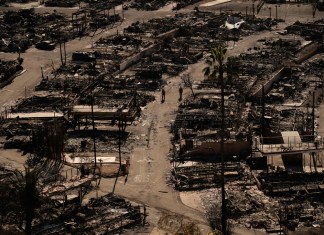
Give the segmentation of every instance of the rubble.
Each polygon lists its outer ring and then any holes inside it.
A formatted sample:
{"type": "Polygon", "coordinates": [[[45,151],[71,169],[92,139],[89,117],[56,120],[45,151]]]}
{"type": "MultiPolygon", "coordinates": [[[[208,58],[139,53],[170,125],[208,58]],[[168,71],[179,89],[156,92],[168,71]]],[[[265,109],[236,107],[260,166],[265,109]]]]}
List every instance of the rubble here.
{"type": "Polygon", "coordinates": [[[300,35],[306,39],[307,40],[321,42],[319,43],[323,42],[324,23],[323,20],[319,20],[311,23],[301,23],[298,21],[294,23],[294,24],[287,27],[286,26],[287,33],[291,34],[295,34],[300,35]]]}
{"type": "MultiPolygon", "coordinates": [[[[82,187],[88,190],[97,178],[89,174],[90,169],[99,170],[101,175],[116,176],[118,167],[117,156],[121,156],[121,164],[125,167],[135,144],[141,144],[137,135],[127,128],[140,122],[142,109],[150,102],[155,100],[156,94],[170,77],[180,75],[183,83],[191,90],[190,96],[179,99],[179,109],[171,126],[173,149],[169,157],[173,165],[169,181],[178,191],[203,190],[202,200],[206,208],[214,202],[219,204],[220,198],[212,198],[210,194],[220,194],[218,189],[221,181],[221,159],[225,160],[225,175],[229,217],[233,224],[270,231],[278,231],[278,227],[284,225],[292,230],[311,222],[318,222],[322,219],[315,212],[324,209],[319,199],[322,195],[323,168],[321,160],[322,140],[316,132],[315,124],[317,115],[316,106],[322,99],[322,79],[323,56],[319,54],[323,46],[315,35],[322,29],[319,23],[312,24],[308,32],[314,43],[288,34],[259,40],[254,47],[236,57],[228,58],[226,65],[225,78],[224,98],[225,102],[225,129],[222,133],[221,95],[220,84],[209,78],[199,83],[192,83],[190,76],[185,77],[185,72],[189,65],[200,62],[212,48],[219,45],[226,46],[237,43],[241,38],[263,30],[270,30],[276,22],[270,19],[259,19],[252,17],[240,22],[240,27],[226,28],[227,14],[215,14],[196,10],[191,13],[178,13],[173,17],[154,19],[147,22],[136,22],[112,36],[100,38],[84,50],[72,52],[71,62],[65,58],[60,66],[47,74],[42,74],[42,79],[32,95],[19,100],[16,104],[5,108],[0,128],[1,142],[5,148],[19,148],[30,153],[37,130],[48,123],[66,127],[64,151],[65,164],[79,168],[86,165],[88,177],[58,180],[43,192],[54,200],[56,206],[65,206],[62,213],[52,207],[55,213],[44,208],[44,213],[51,219],[37,222],[35,234],[76,234],[95,230],[99,234],[112,234],[125,227],[140,223],[142,218],[139,208],[135,208],[123,200],[111,195],[92,200],[84,206],[77,205],[75,201],[82,201],[82,187]],[[93,153],[97,154],[99,167],[95,169],[93,153]],[[113,173],[102,172],[105,166],[113,168],[113,173]],[[218,140],[224,137],[224,146],[218,140]],[[274,159],[280,163],[273,163],[274,159]]],[[[118,14],[108,12],[124,1],[114,1],[105,6],[105,1],[88,1],[90,7],[73,12],[71,23],[58,13],[37,15],[32,11],[7,12],[2,23],[2,50],[17,52],[34,44],[45,43],[45,49],[63,41],[62,34],[64,30],[72,34],[65,41],[123,20],[118,14]],[[23,27],[10,31],[16,17],[23,27]],[[6,39],[20,37],[15,46],[10,46],[6,39]],[[20,40],[26,32],[27,42],[20,40]],[[47,27],[52,27],[51,33],[47,32],[47,27]]],[[[136,8],[157,9],[165,5],[165,1],[133,1],[136,8]]],[[[3,64],[5,75],[13,75],[22,67],[16,63],[3,64]]],[[[298,23],[286,30],[290,33],[303,31],[306,26],[298,23]]],[[[176,10],[197,1],[177,1],[176,10]]],[[[233,14],[229,18],[240,19],[240,14],[233,14]]],[[[73,4],[72,0],[63,4],[73,4]]]]}
{"type": "Polygon", "coordinates": [[[47,7],[73,7],[77,5],[78,1],[76,0],[68,0],[62,1],[52,0],[48,0],[46,1],[45,1],[44,5],[47,7]]]}
{"type": "MultiPolygon", "coordinates": [[[[4,13],[4,17],[0,20],[1,22],[1,31],[0,38],[2,39],[0,42],[0,51],[7,52],[17,52],[22,53],[26,50],[31,46],[45,40],[50,40],[58,44],[60,38],[64,33],[73,27],[66,21],[66,17],[55,12],[50,14],[51,13],[41,14],[35,13],[35,9],[26,9],[18,11],[8,11],[4,13]],[[47,28],[51,28],[50,32],[47,28]]],[[[76,35],[71,32],[69,35],[64,35],[69,39],[74,38],[76,35]]]]}
{"type": "MultiPolygon", "coordinates": [[[[66,208],[64,214],[63,213],[54,218],[50,221],[42,221],[42,223],[38,223],[34,228],[34,234],[50,234],[54,233],[59,234],[90,233],[94,231],[98,234],[106,234],[108,233],[113,234],[122,229],[125,230],[138,226],[142,224],[142,215],[139,206],[133,206],[126,200],[113,195],[108,195],[95,199],[91,199],[88,204],[74,208],[73,207],[73,203],[66,208]]],[[[46,213],[45,209],[42,213],[46,213]]]]}
{"type": "Polygon", "coordinates": [[[166,0],[161,1],[154,0],[146,1],[140,0],[136,0],[134,1],[128,5],[128,6],[132,8],[136,8],[137,10],[141,9],[142,10],[146,10],[150,11],[157,10],[165,5],[170,1],[166,0]]]}
{"type": "Polygon", "coordinates": [[[142,0],[136,0],[131,3],[128,6],[132,8],[136,8],[138,10],[143,10],[152,11],[157,10],[163,7],[168,4],[173,4],[172,5],[172,10],[179,10],[186,7],[187,6],[192,5],[200,1],[196,0],[191,0],[187,1],[183,0],[177,0],[172,2],[172,3],[168,0],[159,1],[155,0],[144,1],[142,0]]]}
{"type": "MultiPolygon", "coordinates": [[[[196,190],[208,188],[212,188],[219,185],[221,180],[220,171],[220,167],[221,168],[220,164],[198,164],[200,163],[189,166],[182,166],[174,167],[171,172],[171,181],[175,184],[175,188],[180,191],[192,190],[196,190]]],[[[228,163],[225,167],[225,173],[227,181],[238,179],[241,175],[241,169],[239,164],[235,163],[228,163]]]]}
{"type": "Polygon", "coordinates": [[[23,69],[22,65],[23,61],[23,59],[22,58],[18,58],[17,60],[12,61],[0,60],[0,88],[4,87],[6,85],[12,81],[18,73],[22,71],[23,69]]]}
{"type": "MultiPolygon", "coordinates": [[[[114,234],[121,230],[133,229],[143,224],[144,218],[147,214],[141,212],[140,206],[134,205],[120,197],[110,194],[98,198],[92,198],[86,203],[82,204],[82,200],[85,194],[93,187],[98,187],[100,180],[92,175],[80,176],[80,171],[75,175],[75,169],[71,169],[58,175],[53,175],[48,178],[41,178],[40,182],[38,186],[41,190],[41,197],[47,198],[42,203],[35,213],[42,215],[36,218],[33,223],[33,234],[68,234],[92,233],[101,234],[114,234]],[[92,180],[96,182],[95,186],[91,185],[92,180]]],[[[6,180],[6,176],[12,172],[6,168],[0,167],[0,181],[6,180]]],[[[14,221],[10,222],[10,218],[2,219],[3,224],[9,223],[13,226],[20,222],[14,221]]]]}

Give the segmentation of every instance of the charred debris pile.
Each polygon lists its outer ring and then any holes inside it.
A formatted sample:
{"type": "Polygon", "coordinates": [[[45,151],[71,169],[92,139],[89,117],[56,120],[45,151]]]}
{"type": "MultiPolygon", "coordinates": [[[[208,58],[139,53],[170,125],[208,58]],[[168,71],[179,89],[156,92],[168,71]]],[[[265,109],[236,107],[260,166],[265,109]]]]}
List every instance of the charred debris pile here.
{"type": "Polygon", "coordinates": [[[178,0],[174,1],[166,0],[159,0],[161,1],[155,0],[151,0],[147,1],[143,0],[135,0],[127,4],[127,7],[134,8],[138,10],[142,10],[151,11],[157,10],[167,5],[171,5],[173,11],[174,10],[179,10],[188,6],[196,3],[200,1],[196,0],[178,0]]]}
{"type": "MultiPolygon", "coordinates": [[[[175,166],[173,170],[171,178],[175,185],[179,190],[190,190],[207,187],[213,187],[219,184],[219,176],[212,172],[220,167],[220,143],[221,115],[220,111],[221,103],[221,94],[219,83],[207,78],[198,84],[193,84],[189,75],[184,75],[182,78],[184,85],[192,89],[192,94],[179,104],[179,111],[171,127],[175,137],[174,142],[174,149],[171,160],[175,162],[175,166]]],[[[252,126],[248,119],[250,108],[246,103],[250,98],[248,95],[251,88],[255,83],[250,81],[253,72],[249,74],[244,69],[255,68],[253,75],[259,77],[255,73],[265,74],[269,71],[260,71],[254,66],[249,65],[248,56],[242,55],[242,56],[229,58],[227,62],[226,81],[224,94],[225,104],[225,132],[223,135],[225,139],[225,143],[226,175],[229,179],[233,176],[237,177],[241,174],[242,170],[240,166],[237,162],[246,158],[251,152],[252,126]]],[[[220,15],[222,20],[212,19],[205,24],[201,22],[197,23],[198,27],[205,30],[196,30],[195,35],[205,41],[201,41],[201,50],[208,52],[213,45],[225,45],[229,43],[236,43],[237,32],[239,37],[252,33],[251,28],[244,26],[238,31],[234,32],[222,26],[221,22],[227,19],[227,15],[220,15]]],[[[258,59],[254,58],[250,61],[268,64],[268,61],[262,61],[262,53],[266,53],[265,50],[257,55],[258,59]]],[[[190,48],[189,43],[196,38],[188,36],[185,45],[190,48]]],[[[189,27],[183,27],[181,32],[190,33],[189,27]]],[[[269,45],[269,52],[276,54],[272,50],[269,45]]],[[[196,15],[201,15],[203,12],[196,12],[196,15]]],[[[263,66],[270,70],[275,68],[263,66]]],[[[180,38],[176,36],[173,40],[180,38]]],[[[269,58],[264,56],[265,60],[269,58]]],[[[186,35],[182,38],[186,39],[186,35]]]]}
{"type": "MultiPolygon", "coordinates": [[[[268,79],[257,86],[250,101],[254,104],[249,115],[249,120],[253,125],[254,138],[251,157],[247,160],[255,175],[255,179],[260,190],[279,203],[274,209],[280,220],[276,224],[280,223],[283,228],[290,230],[296,230],[300,226],[317,226],[323,219],[321,213],[315,213],[323,210],[322,196],[323,192],[322,186],[323,182],[323,144],[322,133],[318,133],[318,107],[323,98],[323,77],[320,71],[323,63],[323,45],[314,37],[309,41],[311,33],[307,34],[301,33],[310,30],[321,30],[315,26],[318,22],[305,24],[295,23],[291,29],[286,30],[290,33],[295,33],[301,36],[289,34],[283,35],[281,42],[286,44],[289,48],[282,51],[289,51],[285,61],[281,61],[282,65],[272,72],[268,79]],[[297,25],[300,32],[291,30],[297,25]]],[[[263,229],[268,226],[262,225],[263,229]]]]}
{"type": "Polygon", "coordinates": [[[47,7],[73,7],[77,5],[80,1],[78,0],[67,0],[63,1],[51,0],[46,0],[48,1],[44,1],[44,5],[47,7]]]}
{"type": "MultiPolygon", "coordinates": [[[[228,42],[237,41],[240,37],[252,34],[256,31],[265,29],[252,30],[252,28],[244,27],[234,30],[227,29],[224,25],[228,16],[224,14],[218,15],[206,12],[196,11],[189,14],[179,13],[173,18],[154,19],[144,23],[136,22],[124,29],[124,32],[141,37],[153,37],[158,43],[152,48],[153,52],[142,58],[136,66],[136,70],[141,69],[145,69],[148,67],[161,69],[163,73],[169,76],[174,76],[184,71],[189,64],[195,63],[202,58],[204,52],[208,52],[212,48],[218,45],[224,45],[228,42]]],[[[261,25],[264,21],[256,19],[261,25]]]]}
{"type": "Polygon", "coordinates": [[[25,10],[14,11],[10,11],[4,12],[4,16],[1,20],[1,33],[0,50],[4,52],[23,52],[31,46],[36,44],[42,41],[52,41],[56,43],[60,40],[60,38],[63,34],[63,32],[70,31],[68,38],[72,38],[75,36],[72,31],[72,27],[65,17],[57,13],[49,13],[41,14],[35,13],[35,9],[23,9],[25,10]]]}
{"type": "MultiPolygon", "coordinates": [[[[100,10],[106,9],[106,10],[115,8],[115,7],[124,3],[126,1],[124,0],[112,0],[108,2],[103,0],[84,0],[86,1],[82,1],[83,8],[84,6],[84,4],[87,8],[94,9],[102,9],[100,10]]],[[[47,7],[74,7],[78,5],[79,5],[79,9],[81,7],[81,1],[75,0],[66,0],[62,1],[56,0],[48,0],[44,2],[44,5],[47,7]]]]}
{"type": "MultiPolygon", "coordinates": [[[[145,219],[147,215],[146,210],[138,205],[133,205],[128,201],[113,194],[108,194],[101,197],[92,198],[88,201],[84,200],[85,196],[93,189],[98,189],[100,182],[100,175],[95,176],[87,173],[85,174],[72,168],[57,174],[48,174],[43,168],[43,173],[39,178],[36,186],[38,205],[35,209],[32,228],[32,234],[94,234],[116,234],[130,229],[135,230],[141,226],[145,226],[145,219]]],[[[9,228],[13,231],[22,231],[21,223],[24,219],[22,215],[15,211],[11,208],[12,211],[7,214],[1,210],[1,223],[4,228],[9,228]]],[[[16,172],[8,167],[0,166],[0,181],[3,186],[10,182],[16,182],[16,172]]],[[[16,185],[12,184],[11,190],[15,189],[16,185]]],[[[15,201],[19,207],[20,200],[15,201]]],[[[7,200],[6,196],[1,198],[7,200]]]]}
{"type": "MultiPolygon", "coordinates": [[[[83,164],[93,164],[92,151],[104,154],[101,159],[103,164],[117,163],[116,156],[121,152],[124,158],[131,150],[134,137],[128,129],[141,114],[142,107],[155,98],[150,91],[156,91],[172,76],[180,74],[184,85],[191,90],[191,95],[180,102],[178,114],[172,124],[173,141],[174,145],[170,158],[174,166],[170,175],[171,183],[179,190],[186,191],[214,187],[218,187],[221,180],[220,171],[220,136],[224,137],[225,176],[228,190],[241,194],[235,188],[242,190],[248,198],[236,197],[228,191],[231,218],[241,222],[248,227],[271,229],[278,225],[275,214],[282,208],[287,208],[285,226],[310,220],[307,199],[314,199],[313,211],[321,210],[322,204],[316,204],[322,194],[322,139],[316,136],[316,105],[322,100],[322,85],[321,68],[323,64],[322,46],[320,42],[308,42],[293,35],[281,35],[277,38],[263,39],[245,53],[227,60],[227,67],[232,69],[225,72],[225,132],[221,133],[221,115],[220,110],[221,94],[219,84],[207,78],[197,85],[189,75],[181,74],[188,66],[202,59],[204,54],[212,47],[237,43],[240,37],[269,27],[269,20],[250,19],[256,26],[264,23],[265,27],[249,27],[245,24],[234,32],[223,26],[228,16],[195,11],[189,14],[177,14],[175,18],[155,19],[145,23],[137,22],[113,36],[99,39],[88,49],[73,53],[71,61],[62,61],[62,66],[48,75],[42,75],[42,80],[36,89],[38,93],[19,101],[15,106],[6,108],[2,114],[1,138],[5,145],[20,135],[25,139],[14,146],[20,146],[23,141],[31,141],[31,136],[44,122],[61,123],[66,127],[67,138],[65,148],[67,162],[78,167],[83,164]],[[256,214],[248,225],[243,213],[244,209],[256,214]],[[297,208],[297,200],[300,205],[299,214],[288,216],[290,208],[297,208]],[[257,217],[267,214],[271,223],[257,217]],[[306,179],[307,184],[296,185],[301,178],[306,179]],[[285,195],[294,195],[295,202],[285,195]],[[249,164],[250,170],[244,162],[249,164]]],[[[82,226],[73,221],[63,229],[78,229],[82,226]]],[[[91,222],[81,215],[86,224],[91,222]]],[[[99,229],[109,229],[103,225],[99,229]]],[[[99,202],[105,204],[105,198],[99,202]]],[[[314,216],[313,221],[320,219],[314,216]]]]}
{"type": "Polygon", "coordinates": [[[109,160],[109,162],[102,161],[102,165],[114,163],[113,172],[116,172],[118,151],[120,143],[123,158],[127,158],[135,138],[132,133],[127,131],[127,126],[132,124],[134,120],[140,116],[141,108],[154,99],[152,95],[144,89],[145,81],[152,78],[138,75],[132,79],[117,78],[120,64],[140,51],[151,45],[149,41],[135,38],[125,35],[115,35],[109,38],[101,38],[93,46],[90,52],[77,52],[73,53],[71,62],[62,61],[63,65],[56,69],[52,64],[52,71],[49,75],[42,74],[42,80],[30,97],[25,93],[25,98],[18,100],[16,105],[5,108],[2,113],[4,117],[0,134],[5,137],[4,148],[20,148],[25,151],[33,151],[33,137],[46,123],[54,121],[58,126],[63,125],[66,131],[64,151],[67,155],[67,162],[78,167],[83,163],[88,164],[93,161],[93,151],[96,151],[99,158],[109,160]],[[95,134],[96,141],[96,149],[94,149],[93,140],[95,134]],[[95,124],[95,133],[92,129],[95,124]],[[142,87],[143,91],[137,88],[142,87]]]}
{"type": "MultiPolygon", "coordinates": [[[[285,32],[277,37],[267,38],[258,41],[255,46],[239,56],[228,58],[227,66],[234,70],[235,79],[228,79],[229,71],[225,71],[225,116],[224,151],[226,190],[230,219],[233,224],[250,228],[263,229],[269,232],[297,229],[304,226],[318,226],[323,220],[323,205],[322,200],[323,192],[323,135],[317,131],[318,115],[318,106],[323,100],[323,44],[316,39],[308,42],[310,38],[294,29],[296,35],[285,32]]],[[[213,201],[220,204],[220,198],[216,199],[212,195],[220,195],[219,188],[221,180],[220,171],[220,89],[216,81],[206,79],[198,84],[187,81],[193,78],[188,77],[183,79],[185,85],[193,88],[190,96],[183,100],[179,106],[179,111],[172,125],[174,147],[170,154],[170,159],[173,165],[170,176],[171,183],[180,191],[188,191],[215,188],[202,191],[201,198],[208,213],[213,201]]],[[[300,31],[312,29],[316,31],[321,29],[315,26],[317,23],[297,24],[300,31]]]]}
{"type": "Polygon", "coordinates": [[[14,78],[17,73],[21,72],[23,68],[22,66],[23,60],[22,58],[18,58],[17,60],[7,61],[9,60],[0,60],[0,87],[2,87],[10,82],[14,78]]]}
{"type": "Polygon", "coordinates": [[[324,21],[323,19],[310,23],[302,23],[298,21],[291,25],[286,28],[287,32],[287,33],[300,35],[301,36],[305,38],[306,40],[319,42],[321,43],[323,42],[324,26],[324,21]]]}
{"type": "MultiPolygon", "coordinates": [[[[188,14],[177,14],[175,18],[167,18],[151,20],[143,23],[137,22],[125,29],[122,34],[118,33],[109,37],[103,37],[94,42],[89,49],[74,52],[71,59],[67,61],[66,56],[62,56],[60,66],[52,64],[52,71],[49,75],[42,73],[42,79],[34,94],[18,101],[16,105],[5,109],[2,114],[4,118],[3,123],[2,134],[5,138],[4,143],[5,148],[14,148],[31,144],[33,133],[39,129],[42,123],[51,120],[62,120],[67,131],[65,151],[69,156],[70,164],[78,164],[83,161],[92,162],[91,152],[96,151],[100,153],[110,152],[115,163],[119,143],[123,146],[120,150],[124,153],[128,153],[132,145],[126,145],[126,141],[134,142],[135,138],[132,133],[127,131],[127,126],[131,124],[140,116],[141,108],[154,99],[150,92],[159,89],[169,76],[177,75],[186,69],[189,64],[195,63],[203,57],[203,53],[220,43],[225,44],[231,31],[223,27],[227,16],[223,14],[217,15],[205,12],[196,11],[188,14]],[[93,128],[95,128],[96,149],[93,144],[93,128]],[[81,152],[85,157],[74,157],[81,152]],[[27,128],[22,132],[18,129],[23,126],[27,128]]],[[[177,117],[174,127],[178,135],[184,135],[192,130],[198,129],[203,132],[197,135],[204,139],[210,123],[214,129],[219,128],[219,114],[213,110],[219,106],[219,91],[214,89],[210,91],[203,91],[199,94],[197,99],[187,100],[183,105],[182,116],[177,117]]],[[[228,106],[225,113],[231,117],[227,122],[229,128],[226,134],[232,138],[245,139],[247,135],[246,126],[242,125],[238,118],[243,109],[242,105],[243,99],[238,91],[232,90],[231,84],[226,92],[228,106]]],[[[253,30],[241,28],[242,35],[252,34],[253,30]]],[[[186,148],[182,144],[181,151],[186,148]]],[[[216,136],[220,133],[215,131],[216,136]]]]}
{"type": "MultiPolygon", "coordinates": [[[[115,234],[122,230],[127,231],[127,229],[134,229],[134,226],[137,226],[141,225],[144,217],[139,206],[132,206],[131,203],[122,198],[112,195],[106,195],[106,196],[91,199],[88,204],[81,206],[77,206],[77,202],[67,204],[64,210],[64,213],[60,213],[60,207],[50,209],[57,213],[50,212],[58,216],[55,218],[50,218],[46,221],[43,221],[35,226],[33,234],[54,234],[70,234],[91,233],[95,231],[96,234],[115,234]]],[[[47,212],[45,208],[43,212],[47,212]]]]}
{"type": "Polygon", "coordinates": [[[161,8],[166,5],[166,4],[170,2],[169,0],[151,0],[147,1],[141,0],[134,0],[134,1],[126,5],[128,6],[126,7],[135,8],[138,10],[145,10],[150,11],[157,10],[161,8]]]}
{"type": "Polygon", "coordinates": [[[0,51],[7,52],[15,52],[20,53],[24,52],[29,48],[34,45],[36,48],[44,50],[53,50],[57,44],[62,44],[77,37],[86,35],[101,28],[111,27],[123,20],[121,16],[113,11],[112,13],[112,8],[107,6],[104,8],[94,6],[90,9],[89,7],[75,11],[70,17],[57,13],[58,12],[39,14],[41,13],[36,13],[34,8],[15,11],[10,11],[4,12],[4,16],[0,20],[1,24],[0,29],[0,51]]]}
{"type": "MultiPolygon", "coordinates": [[[[171,156],[174,166],[171,176],[171,180],[179,190],[189,190],[200,189],[219,186],[220,180],[220,149],[221,121],[220,104],[221,98],[219,89],[210,87],[204,89],[196,90],[193,97],[186,98],[179,106],[179,111],[172,125],[172,129],[174,136],[174,148],[171,156]]],[[[229,85],[225,92],[225,124],[226,128],[224,134],[225,141],[224,148],[224,156],[226,160],[225,170],[227,180],[234,180],[241,176],[242,168],[238,161],[245,159],[251,152],[250,142],[251,138],[251,134],[249,131],[249,124],[247,120],[241,119],[246,111],[243,101],[238,92],[229,85]]]]}
{"type": "MultiPolygon", "coordinates": [[[[312,135],[318,111],[314,110],[315,120],[311,117],[313,104],[315,109],[322,99],[322,79],[319,72],[323,59],[320,53],[320,45],[313,47],[315,43],[305,42],[303,38],[296,39],[292,36],[287,35],[282,37],[262,40],[253,48],[235,58],[230,58],[227,63],[233,63],[230,67],[237,72],[235,79],[227,81],[225,88],[225,119],[226,128],[225,139],[239,141],[243,139],[251,141],[253,135],[273,136],[283,131],[297,131],[302,135],[312,135]],[[304,62],[299,63],[302,56],[304,62]],[[308,59],[315,54],[317,55],[308,59]]],[[[203,159],[212,161],[211,157],[219,154],[210,144],[208,138],[220,139],[219,131],[220,127],[220,91],[214,81],[207,79],[196,85],[197,90],[190,98],[183,101],[179,107],[179,112],[174,122],[173,127],[176,142],[175,146],[177,150],[175,161],[181,161],[203,159]],[[195,149],[195,145],[201,145],[200,149],[195,149]]]]}

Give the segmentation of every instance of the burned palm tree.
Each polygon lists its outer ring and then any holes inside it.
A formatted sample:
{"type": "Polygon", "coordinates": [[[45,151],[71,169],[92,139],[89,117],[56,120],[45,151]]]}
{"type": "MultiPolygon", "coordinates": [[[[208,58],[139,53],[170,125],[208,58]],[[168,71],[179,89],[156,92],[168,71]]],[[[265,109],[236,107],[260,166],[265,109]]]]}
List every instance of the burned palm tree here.
{"type": "Polygon", "coordinates": [[[204,76],[209,78],[215,80],[216,83],[220,85],[221,89],[221,150],[220,148],[221,154],[221,186],[222,216],[221,221],[223,234],[226,235],[227,225],[227,216],[225,192],[224,166],[224,142],[225,122],[225,118],[224,95],[224,85],[225,87],[224,75],[226,68],[225,60],[226,48],[222,47],[211,48],[210,56],[206,60],[207,65],[203,70],[204,76]]]}
{"type": "Polygon", "coordinates": [[[40,207],[41,203],[41,196],[40,191],[37,186],[41,171],[40,168],[25,168],[25,173],[18,170],[11,171],[9,170],[7,171],[8,175],[5,180],[2,181],[0,187],[1,192],[0,197],[0,211],[1,223],[8,223],[12,224],[15,223],[19,227],[24,228],[26,234],[31,234],[32,230],[32,223],[36,215],[36,210],[40,207]]]}
{"type": "Polygon", "coordinates": [[[27,163],[30,167],[43,166],[43,175],[51,172],[56,173],[60,170],[63,165],[63,155],[65,138],[66,128],[64,122],[59,121],[45,122],[43,126],[35,130],[32,134],[31,149],[31,153],[27,163]]]}
{"type": "Polygon", "coordinates": [[[35,217],[35,211],[40,205],[40,193],[38,189],[37,188],[37,184],[40,174],[40,170],[36,169],[31,169],[27,168],[25,169],[25,173],[23,176],[20,172],[20,176],[23,180],[20,182],[22,183],[19,190],[20,202],[22,207],[24,211],[25,219],[25,231],[27,234],[31,234],[32,228],[32,222],[35,217]]]}

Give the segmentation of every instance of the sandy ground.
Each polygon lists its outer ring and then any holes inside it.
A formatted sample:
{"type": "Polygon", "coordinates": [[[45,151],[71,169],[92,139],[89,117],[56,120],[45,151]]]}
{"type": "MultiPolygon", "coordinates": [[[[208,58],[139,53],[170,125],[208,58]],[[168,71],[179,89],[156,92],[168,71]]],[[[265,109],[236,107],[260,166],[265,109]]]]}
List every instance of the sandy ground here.
{"type": "Polygon", "coordinates": [[[23,171],[24,169],[24,164],[27,159],[27,156],[25,155],[20,151],[18,151],[14,149],[1,149],[0,147],[0,164],[6,165],[6,166],[23,171]]]}

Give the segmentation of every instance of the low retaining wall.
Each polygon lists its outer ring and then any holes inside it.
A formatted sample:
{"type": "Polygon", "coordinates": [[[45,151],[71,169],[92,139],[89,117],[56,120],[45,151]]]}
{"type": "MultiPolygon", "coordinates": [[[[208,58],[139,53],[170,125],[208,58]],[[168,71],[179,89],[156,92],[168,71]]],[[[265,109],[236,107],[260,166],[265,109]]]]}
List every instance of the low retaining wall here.
{"type": "Polygon", "coordinates": [[[315,42],[313,42],[300,49],[296,55],[296,59],[294,59],[294,63],[295,62],[299,64],[303,62],[317,53],[320,48],[321,47],[319,43],[315,42]]]}
{"type": "Polygon", "coordinates": [[[120,64],[119,67],[119,72],[123,71],[128,68],[135,63],[145,56],[147,56],[159,50],[160,48],[160,44],[154,44],[149,47],[143,50],[137,54],[131,57],[125,61],[120,64]]]}
{"type": "MultiPolygon", "coordinates": [[[[273,76],[267,81],[263,84],[264,88],[264,93],[267,94],[271,88],[273,83],[279,80],[279,78],[290,68],[284,68],[286,67],[282,68],[279,71],[275,72],[273,76]]],[[[256,97],[261,97],[262,95],[262,86],[260,86],[260,88],[251,96],[256,97]]]]}
{"type": "MultiPolygon", "coordinates": [[[[156,43],[151,46],[147,48],[146,48],[137,54],[131,57],[119,65],[119,72],[123,71],[128,68],[132,65],[138,61],[142,58],[151,54],[161,49],[161,43],[156,43]]],[[[180,29],[174,29],[167,32],[161,34],[157,36],[157,39],[162,40],[168,38],[172,38],[176,36],[178,34],[179,30],[180,29]]]]}

